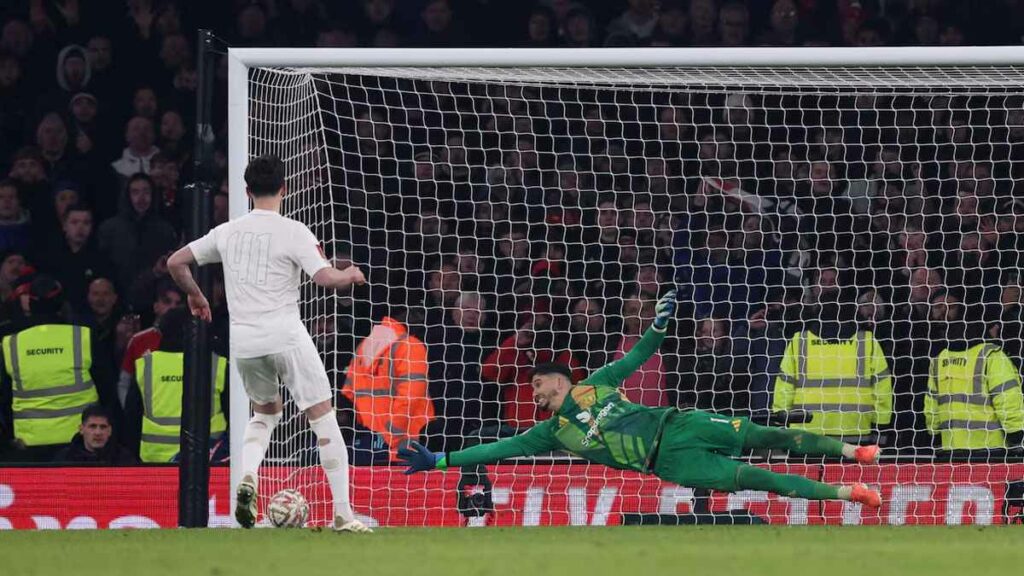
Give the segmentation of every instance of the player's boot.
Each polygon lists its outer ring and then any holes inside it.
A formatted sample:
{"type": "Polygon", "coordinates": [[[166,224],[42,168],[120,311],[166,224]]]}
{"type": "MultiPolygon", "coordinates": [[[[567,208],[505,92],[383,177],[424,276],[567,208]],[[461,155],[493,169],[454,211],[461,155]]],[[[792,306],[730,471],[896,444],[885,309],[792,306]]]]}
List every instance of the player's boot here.
{"type": "Polygon", "coordinates": [[[257,490],[255,480],[250,475],[246,475],[239,484],[236,489],[236,496],[235,519],[243,528],[251,528],[255,525],[258,513],[257,502],[257,490]]]}
{"type": "Polygon", "coordinates": [[[864,484],[854,484],[852,488],[850,499],[851,501],[860,503],[870,508],[879,509],[882,503],[880,494],[876,491],[864,484]]]}
{"type": "Polygon", "coordinates": [[[345,522],[341,516],[335,516],[333,528],[334,532],[367,533],[371,533],[374,531],[357,519],[352,519],[351,521],[345,522]]]}
{"type": "Polygon", "coordinates": [[[854,455],[856,462],[863,464],[874,464],[878,462],[881,451],[880,445],[868,445],[866,446],[860,446],[855,449],[854,455]]]}

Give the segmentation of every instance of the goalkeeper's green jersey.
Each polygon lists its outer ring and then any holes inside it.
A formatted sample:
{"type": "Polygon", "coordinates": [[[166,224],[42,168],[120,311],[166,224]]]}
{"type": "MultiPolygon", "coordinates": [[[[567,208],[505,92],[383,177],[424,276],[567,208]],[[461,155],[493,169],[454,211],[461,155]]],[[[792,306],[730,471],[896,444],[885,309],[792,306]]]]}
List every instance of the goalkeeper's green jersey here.
{"type": "Polygon", "coordinates": [[[439,466],[462,466],[492,463],[505,458],[534,455],[557,450],[564,450],[594,462],[614,468],[647,472],[649,456],[656,444],[665,421],[674,408],[645,406],[629,402],[619,389],[621,383],[659,349],[666,333],[651,326],[641,339],[623,358],[604,367],[573,387],[557,414],[518,436],[450,453],[439,466]]]}

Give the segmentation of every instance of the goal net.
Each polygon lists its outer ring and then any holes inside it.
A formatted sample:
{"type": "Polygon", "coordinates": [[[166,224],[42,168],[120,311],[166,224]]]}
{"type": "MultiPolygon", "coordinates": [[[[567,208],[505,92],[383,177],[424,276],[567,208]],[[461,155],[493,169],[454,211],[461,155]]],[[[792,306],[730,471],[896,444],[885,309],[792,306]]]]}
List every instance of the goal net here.
{"type": "MultiPolygon", "coordinates": [[[[1024,464],[1006,442],[1019,441],[1021,326],[1020,232],[1024,232],[1024,198],[1015,186],[1024,156],[1024,72],[1013,66],[902,66],[354,67],[246,67],[245,131],[247,155],[278,154],[287,164],[286,214],[309,225],[331,257],[367,270],[369,286],[344,295],[304,287],[302,312],[331,376],[352,461],[353,503],[358,513],[381,525],[586,524],[663,521],[698,511],[710,518],[800,524],[1003,523],[1019,503],[1024,464]],[[579,377],[623,356],[650,323],[658,296],[677,287],[679,306],[664,346],[621,389],[630,400],[650,405],[696,408],[767,423],[773,414],[789,411],[794,424],[860,443],[882,442],[886,457],[875,467],[756,450],[742,455],[752,463],[829,482],[866,482],[880,488],[886,503],[879,513],[839,502],[821,504],[752,492],[707,494],[633,473],[613,470],[561,453],[516,459],[492,467],[403,476],[387,444],[407,437],[396,430],[412,416],[430,421],[411,435],[435,451],[453,450],[517,433],[548,416],[535,411],[527,375],[536,361],[569,362],[579,377]],[[396,386],[393,418],[360,414],[343,392],[347,369],[357,347],[384,315],[399,318],[427,350],[426,379],[432,414],[396,386]]],[[[301,490],[312,503],[314,523],[328,522],[330,496],[305,419],[289,404],[262,471],[264,497],[285,486],[301,490]]],[[[248,412],[234,411],[237,432],[248,412]]],[[[245,399],[236,383],[234,405],[245,399]]]]}

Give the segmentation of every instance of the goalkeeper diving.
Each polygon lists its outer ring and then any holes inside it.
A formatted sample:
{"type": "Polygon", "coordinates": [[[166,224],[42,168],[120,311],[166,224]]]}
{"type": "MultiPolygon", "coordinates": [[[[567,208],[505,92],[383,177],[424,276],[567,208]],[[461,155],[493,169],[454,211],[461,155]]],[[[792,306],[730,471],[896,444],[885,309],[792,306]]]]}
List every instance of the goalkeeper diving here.
{"type": "Polygon", "coordinates": [[[552,411],[552,417],[517,436],[448,453],[435,453],[414,442],[398,450],[398,456],[407,466],[406,474],[430,470],[493,463],[505,459],[563,450],[607,467],[648,473],[682,486],[733,492],[740,490],[763,490],[784,496],[816,500],[849,500],[877,509],[881,504],[880,494],[863,484],[835,485],[818,482],[802,476],[776,473],[733,459],[747,449],[780,449],[796,455],[820,455],[851,458],[866,465],[877,462],[880,450],[877,445],[857,446],[805,431],[758,425],[743,417],[727,417],[696,410],[680,410],[670,407],[649,407],[627,401],[618,386],[659,349],[675,307],[675,291],[670,291],[658,301],[655,318],[639,342],[622,358],[602,368],[584,380],[575,384],[569,366],[551,363],[536,365],[532,374],[533,399],[539,409],[552,411]]]}

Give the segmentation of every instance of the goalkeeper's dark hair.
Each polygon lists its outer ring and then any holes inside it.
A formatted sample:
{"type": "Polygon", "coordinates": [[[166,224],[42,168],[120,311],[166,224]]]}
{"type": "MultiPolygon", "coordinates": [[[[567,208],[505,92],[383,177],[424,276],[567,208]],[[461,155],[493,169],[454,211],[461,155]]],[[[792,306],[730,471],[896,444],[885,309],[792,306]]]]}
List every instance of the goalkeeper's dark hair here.
{"type": "Polygon", "coordinates": [[[560,375],[568,379],[571,384],[575,384],[575,382],[571,368],[568,365],[560,363],[549,362],[537,364],[531,372],[531,377],[535,376],[552,375],[560,375]]]}
{"type": "Polygon", "coordinates": [[[284,183],[284,164],[276,155],[268,154],[252,159],[246,168],[244,176],[249,193],[254,197],[268,197],[277,194],[284,183]]]}

